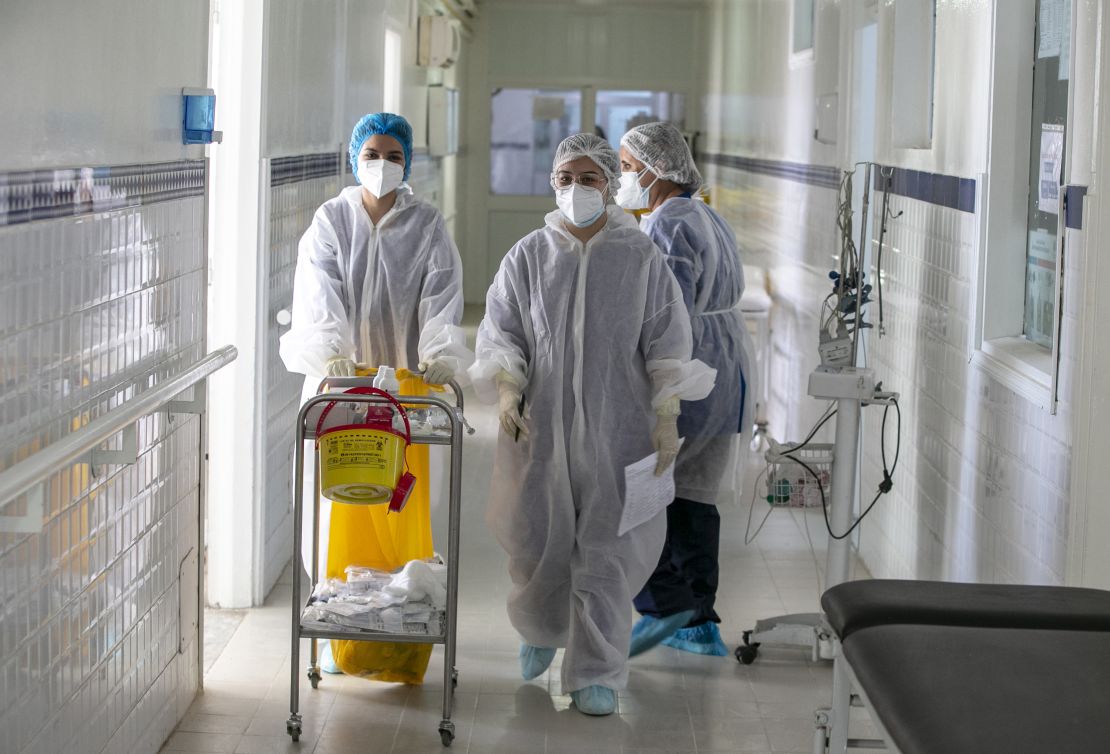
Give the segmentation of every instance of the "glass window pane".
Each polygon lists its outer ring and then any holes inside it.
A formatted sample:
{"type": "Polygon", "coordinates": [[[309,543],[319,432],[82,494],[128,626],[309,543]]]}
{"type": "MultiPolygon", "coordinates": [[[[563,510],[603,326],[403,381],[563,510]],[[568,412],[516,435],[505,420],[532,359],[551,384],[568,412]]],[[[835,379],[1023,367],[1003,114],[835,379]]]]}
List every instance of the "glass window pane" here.
{"type": "Polygon", "coordinates": [[[491,128],[491,194],[546,195],[551,193],[550,176],[555,150],[559,143],[569,135],[579,132],[581,120],[581,94],[579,90],[565,91],[502,88],[494,91],[491,98],[492,115],[491,128]]]}
{"type": "Polygon", "coordinates": [[[622,136],[630,129],[640,124],[660,121],[669,121],[681,130],[685,130],[685,96],[677,93],[644,91],[624,91],[605,90],[597,92],[596,105],[596,120],[595,131],[618,149],[622,136]]]}
{"type": "Polygon", "coordinates": [[[1070,48],[1070,0],[1037,0],[1037,35],[1033,82],[1032,123],[1030,146],[1030,176],[1026,259],[1025,336],[1036,343],[1051,349],[1055,332],[1057,234],[1061,224],[1063,159],[1068,95],[1068,71],[1070,48]]]}
{"type": "Polygon", "coordinates": [[[792,27],[792,53],[799,53],[814,48],[814,42],[815,0],[793,0],[792,27]]]}

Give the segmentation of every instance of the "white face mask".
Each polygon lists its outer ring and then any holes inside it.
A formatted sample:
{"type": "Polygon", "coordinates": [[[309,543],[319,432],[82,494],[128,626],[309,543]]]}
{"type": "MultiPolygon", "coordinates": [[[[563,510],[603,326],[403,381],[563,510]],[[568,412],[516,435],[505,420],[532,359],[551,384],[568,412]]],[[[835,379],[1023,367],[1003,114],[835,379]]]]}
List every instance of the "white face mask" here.
{"type": "Polygon", "coordinates": [[[646,168],[641,172],[621,172],[620,185],[615,198],[618,205],[627,210],[637,210],[649,208],[650,190],[658,180],[658,176],[648,187],[640,187],[640,180],[643,174],[650,170],[646,168]]]}
{"type": "Polygon", "coordinates": [[[396,163],[381,159],[364,161],[360,160],[357,177],[361,185],[367,189],[370,193],[379,198],[393,191],[403,182],[404,168],[396,163]]]}
{"type": "Polygon", "coordinates": [[[586,227],[596,222],[605,210],[605,203],[602,194],[599,190],[585,187],[576,183],[569,187],[556,190],[556,202],[564,217],[577,227],[586,227]]]}

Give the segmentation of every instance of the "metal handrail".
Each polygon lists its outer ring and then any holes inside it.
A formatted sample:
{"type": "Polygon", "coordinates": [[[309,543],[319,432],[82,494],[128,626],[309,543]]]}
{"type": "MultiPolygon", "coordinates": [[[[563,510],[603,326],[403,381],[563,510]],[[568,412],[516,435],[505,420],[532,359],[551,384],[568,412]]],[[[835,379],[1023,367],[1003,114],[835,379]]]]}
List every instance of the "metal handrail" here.
{"type": "Polygon", "coordinates": [[[47,478],[141,418],[156,411],[183,392],[237,358],[237,349],[232,346],[225,346],[207,355],[188,370],[153,387],[108,413],[93,420],[83,427],[6,470],[0,472],[0,503],[4,503],[28,491],[47,478]]]}

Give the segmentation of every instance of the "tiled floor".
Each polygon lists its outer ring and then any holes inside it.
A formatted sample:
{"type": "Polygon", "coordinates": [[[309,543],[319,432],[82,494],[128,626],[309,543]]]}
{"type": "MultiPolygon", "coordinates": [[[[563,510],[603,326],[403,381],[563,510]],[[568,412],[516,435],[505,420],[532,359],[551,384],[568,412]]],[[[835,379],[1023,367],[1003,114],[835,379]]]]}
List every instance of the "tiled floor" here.
{"type": "MultiPolygon", "coordinates": [[[[482,518],[497,419],[489,408],[470,402],[466,413],[479,432],[466,442],[458,638],[459,685],[455,697],[456,738],[452,751],[480,754],[700,753],[717,752],[811,752],[814,708],[829,701],[832,668],[826,663],[813,665],[801,649],[764,649],[755,664],[745,667],[731,657],[707,659],[660,647],[632,660],[629,686],[619,696],[619,714],[594,719],[577,712],[559,686],[558,656],[550,672],[530,683],[520,680],[517,656],[519,641],[503,611],[508,582],[503,554],[485,529],[482,518]]],[[[290,570],[262,608],[249,611],[205,678],[205,688],[164,748],[164,752],[292,752],[326,754],[443,752],[437,729],[441,714],[442,652],[437,648],[422,688],[380,684],[343,676],[325,676],[318,690],[312,690],[300,672],[304,733],[296,744],[285,733],[289,694],[290,570]]],[[[817,574],[801,511],[776,510],[753,545],[743,545],[748,500],[741,506],[722,507],[721,583],[718,604],[725,641],[734,646],[757,618],[816,609],[818,594],[817,574]]],[[[819,563],[823,566],[824,528],[819,511],[807,516],[819,563]]],[[[747,479],[753,483],[757,470],[749,470],[747,479]]]]}

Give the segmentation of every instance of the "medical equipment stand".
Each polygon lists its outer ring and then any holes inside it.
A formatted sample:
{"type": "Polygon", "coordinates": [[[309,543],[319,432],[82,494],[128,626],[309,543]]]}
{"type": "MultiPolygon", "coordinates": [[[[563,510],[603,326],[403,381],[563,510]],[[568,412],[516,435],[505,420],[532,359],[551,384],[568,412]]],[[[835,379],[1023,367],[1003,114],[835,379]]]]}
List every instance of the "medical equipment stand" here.
{"type": "MultiPolygon", "coordinates": [[[[840,188],[845,197],[840,206],[840,270],[829,273],[835,287],[825,303],[832,301],[831,314],[820,328],[818,349],[822,364],[810,374],[807,394],[819,400],[837,401],[835,442],[831,472],[831,492],[826,513],[829,530],[825,580],[826,589],[849,580],[851,551],[849,536],[856,500],[861,406],[873,404],[896,405],[897,394],[878,391],[872,369],[857,365],[862,332],[871,326],[864,321],[864,309],[870,302],[871,285],[865,283],[866,258],[861,259],[860,250],[869,248],[868,219],[873,165],[865,162],[859,245],[854,247],[851,226],[851,177],[854,171],[846,171],[840,188]]],[[[813,660],[832,659],[837,653],[834,634],[821,613],[801,613],[774,617],[758,621],[754,629],[743,633],[743,644],[736,648],[735,656],[742,664],[752,664],[762,643],[811,647],[813,660]]],[[[884,200],[884,229],[887,208],[884,200]]],[[[881,249],[883,241],[881,232],[878,241],[881,249]]],[[[882,308],[880,284],[880,313],[882,308]]]]}
{"type": "MultiPolygon", "coordinates": [[[[848,366],[831,368],[822,366],[817,368],[809,377],[808,395],[820,400],[833,400],[837,401],[835,447],[832,465],[829,522],[834,532],[844,532],[851,526],[854,509],[861,407],[868,404],[888,404],[895,395],[876,391],[873,369],[848,366]]],[[[822,613],[797,613],[759,620],[753,630],[743,632],[743,643],[735,651],[737,659],[744,664],[751,664],[756,658],[760,643],[810,647],[814,661],[820,658],[831,659],[834,655],[834,636],[822,613]]],[[[840,539],[829,537],[825,575],[825,589],[849,580],[851,547],[848,536],[840,539]]]]}
{"type": "MultiPolygon", "coordinates": [[[[461,523],[461,459],[463,428],[473,434],[463,415],[463,395],[458,385],[451,381],[450,385],[455,395],[455,406],[432,396],[395,396],[406,407],[418,406],[439,409],[446,415],[450,425],[450,435],[413,433],[412,444],[450,445],[447,576],[447,604],[441,632],[436,634],[393,633],[304,624],[301,613],[309,604],[302,599],[300,574],[294,576],[292,590],[292,617],[290,711],[285,730],[297,742],[302,732],[302,717],[299,711],[299,675],[300,639],[310,638],[310,663],[307,674],[313,688],[317,688],[321,678],[317,655],[317,639],[433,644],[444,644],[443,717],[438,727],[442,745],[449,746],[454,739],[455,725],[451,720],[454,690],[459,675],[455,667],[458,589],[459,543],[461,523]]],[[[295,442],[294,521],[293,558],[297,561],[301,553],[305,442],[316,440],[317,421],[328,403],[390,405],[384,398],[371,394],[328,393],[323,392],[307,400],[298,413],[295,442]]],[[[320,513],[319,458],[315,453],[316,471],[314,489],[313,544],[310,595],[319,580],[319,517],[320,513]]],[[[371,378],[326,378],[320,385],[341,389],[370,386],[371,378]]]]}

